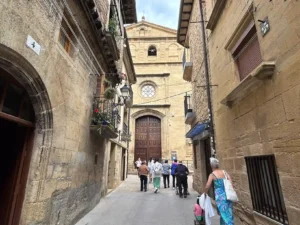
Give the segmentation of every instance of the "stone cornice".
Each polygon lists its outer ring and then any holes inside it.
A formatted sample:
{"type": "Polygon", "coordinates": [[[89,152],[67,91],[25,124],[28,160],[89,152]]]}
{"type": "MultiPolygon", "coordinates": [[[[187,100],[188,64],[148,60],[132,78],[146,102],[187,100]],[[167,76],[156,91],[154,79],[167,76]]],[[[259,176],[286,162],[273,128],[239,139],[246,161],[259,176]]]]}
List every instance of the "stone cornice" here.
{"type": "Polygon", "coordinates": [[[144,104],[135,104],[137,105],[133,105],[132,108],[168,108],[172,105],[170,104],[146,104],[148,105],[144,104]]]}
{"type": "Polygon", "coordinates": [[[143,20],[139,22],[138,23],[127,26],[126,27],[127,30],[132,29],[141,25],[147,25],[151,27],[155,28],[168,32],[175,35],[173,36],[176,37],[177,31],[174,29],[173,29],[166,27],[156,24],[143,20]]]}
{"type": "Polygon", "coordinates": [[[170,73],[163,73],[159,74],[136,74],[137,77],[165,77],[170,76],[170,73]]]}
{"type": "Polygon", "coordinates": [[[134,65],[146,65],[157,64],[155,65],[159,64],[163,64],[163,65],[167,64],[171,65],[169,64],[178,64],[182,65],[182,62],[178,62],[180,61],[176,62],[134,62],[134,65]]]}
{"type": "Polygon", "coordinates": [[[224,8],[225,8],[226,2],[226,0],[217,0],[213,9],[212,13],[210,17],[207,25],[207,29],[213,30],[215,27],[222,13],[224,8]]]}

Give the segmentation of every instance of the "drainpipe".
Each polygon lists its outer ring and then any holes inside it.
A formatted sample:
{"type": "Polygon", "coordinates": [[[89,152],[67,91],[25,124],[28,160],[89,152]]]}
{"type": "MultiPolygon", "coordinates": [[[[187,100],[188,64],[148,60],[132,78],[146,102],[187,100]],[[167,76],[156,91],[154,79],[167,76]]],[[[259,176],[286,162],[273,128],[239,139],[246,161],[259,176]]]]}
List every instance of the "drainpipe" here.
{"type": "MultiPolygon", "coordinates": [[[[129,155],[129,141],[127,141],[127,164],[126,175],[126,179],[128,176],[128,169],[129,155]]],[[[130,121],[131,113],[130,115],[131,111],[131,108],[128,108],[128,114],[127,112],[128,120],[128,134],[130,130],[130,121]]]]}
{"type": "Polygon", "coordinates": [[[207,52],[206,35],[204,23],[203,9],[202,0],[199,0],[200,10],[200,20],[202,32],[203,52],[204,65],[206,81],[207,99],[208,102],[209,118],[210,133],[211,139],[211,145],[214,150],[213,156],[215,156],[216,152],[215,143],[214,124],[213,119],[213,114],[211,96],[211,89],[208,64],[207,52]]]}

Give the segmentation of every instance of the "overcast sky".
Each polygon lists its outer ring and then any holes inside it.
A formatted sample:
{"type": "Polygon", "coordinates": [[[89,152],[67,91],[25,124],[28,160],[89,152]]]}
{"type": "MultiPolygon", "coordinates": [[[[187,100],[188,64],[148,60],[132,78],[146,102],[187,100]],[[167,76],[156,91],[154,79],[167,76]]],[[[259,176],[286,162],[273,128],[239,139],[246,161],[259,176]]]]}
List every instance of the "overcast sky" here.
{"type": "Polygon", "coordinates": [[[139,22],[144,14],[147,21],[164,26],[175,29],[177,29],[178,22],[179,10],[180,0],[136,0],[137,6],[137,14],[138,20],[139,22]]]}

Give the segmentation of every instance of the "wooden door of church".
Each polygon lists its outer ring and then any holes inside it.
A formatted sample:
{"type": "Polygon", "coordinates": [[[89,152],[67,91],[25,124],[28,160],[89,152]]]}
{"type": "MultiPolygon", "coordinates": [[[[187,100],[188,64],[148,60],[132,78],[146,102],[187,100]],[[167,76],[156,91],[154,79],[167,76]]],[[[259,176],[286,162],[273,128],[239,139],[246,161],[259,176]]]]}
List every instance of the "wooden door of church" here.
{"type": "Polygon", "coordinates": [[[159,158],[161,158],[161,121],[160,119],[153,116],[145,116],[137,119],[136,122],[135,146],[135,161],[139,158],[141,158],[141,160],[146,160],[148,161],[150,157],[159,158]]]}

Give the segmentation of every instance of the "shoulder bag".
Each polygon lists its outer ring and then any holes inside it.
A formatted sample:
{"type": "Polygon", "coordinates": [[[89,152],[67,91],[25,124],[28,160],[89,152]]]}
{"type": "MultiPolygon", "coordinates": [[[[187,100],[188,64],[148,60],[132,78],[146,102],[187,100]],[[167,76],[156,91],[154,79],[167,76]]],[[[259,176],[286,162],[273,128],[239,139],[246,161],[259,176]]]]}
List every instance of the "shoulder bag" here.
{"type": "Polygon", "coordinates": [[[236,193],[232,185],[232,184],[228,178],[227,175],[226,171],[223,170],[225,178],[224,180],[224,184],[226,195],[226,199],[232,202],[237,202],[238,200],[237,194],[236,193]]]}

